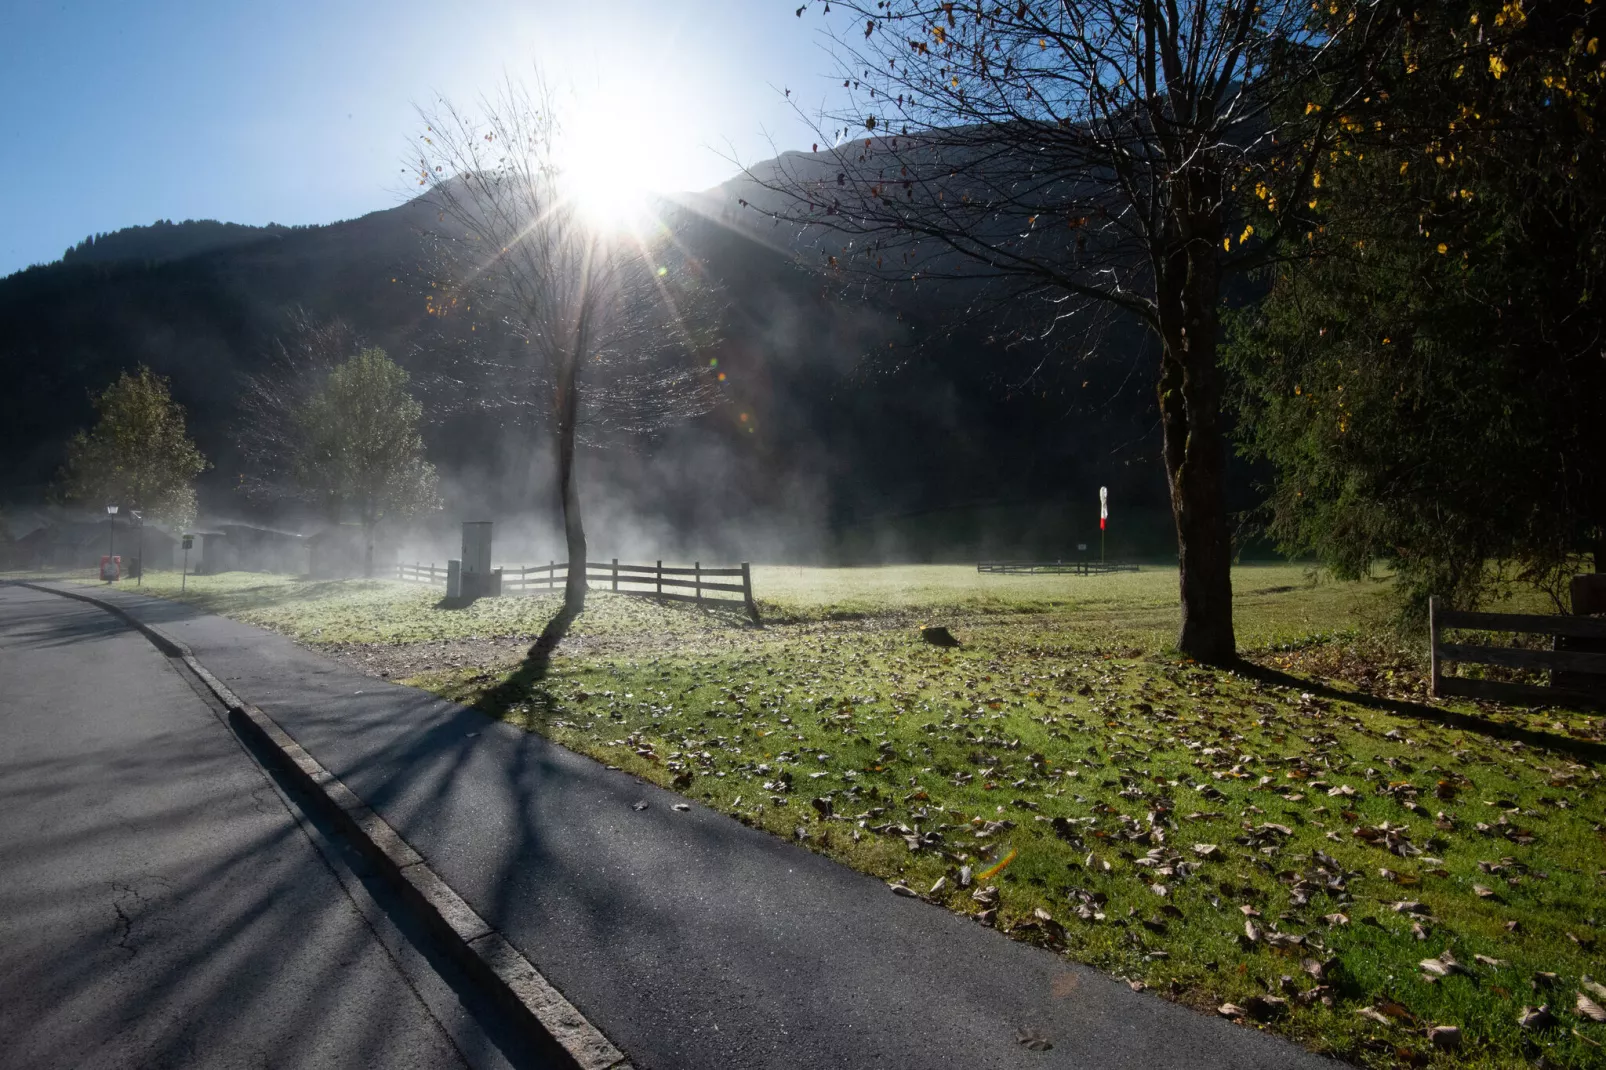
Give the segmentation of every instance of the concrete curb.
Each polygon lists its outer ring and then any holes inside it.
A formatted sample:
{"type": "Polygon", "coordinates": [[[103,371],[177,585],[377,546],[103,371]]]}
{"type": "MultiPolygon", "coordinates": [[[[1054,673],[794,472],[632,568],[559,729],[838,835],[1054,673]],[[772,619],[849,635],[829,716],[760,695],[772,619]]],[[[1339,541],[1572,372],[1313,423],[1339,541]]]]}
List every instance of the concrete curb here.
{"type": "Polygon", "coordinates": [[[561,1067],[577,1070],[631,1070],[625,1056],[542,976],[529,961],[446,884],[400,834],[315,759],[264,712],[239,697],[196,660],[188,646],[141,621],[117,605],[87,594],[21,581],[22,586],[88,603],[119,617],[146,636],[165,655],[180,659],[228,709],[230,723],[297,785],[336,823],[426,924],[450,955],[523,1029],[538,1052],[561,1067]]]}

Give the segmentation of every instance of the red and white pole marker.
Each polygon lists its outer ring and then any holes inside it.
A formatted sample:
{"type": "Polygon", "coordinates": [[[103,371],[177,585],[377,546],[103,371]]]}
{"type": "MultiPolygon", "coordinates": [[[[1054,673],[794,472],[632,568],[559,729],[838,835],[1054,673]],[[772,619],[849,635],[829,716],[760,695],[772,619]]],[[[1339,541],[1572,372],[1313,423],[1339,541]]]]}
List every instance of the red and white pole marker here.
{"type": "Polygon", "coordinates": [[[1108,487],[1101,486],[1099,490],[1100,508],[1101,554],[1101,563],[1105,562],[1105,533],[1107,525],[1108,511],[1108,487]]]}

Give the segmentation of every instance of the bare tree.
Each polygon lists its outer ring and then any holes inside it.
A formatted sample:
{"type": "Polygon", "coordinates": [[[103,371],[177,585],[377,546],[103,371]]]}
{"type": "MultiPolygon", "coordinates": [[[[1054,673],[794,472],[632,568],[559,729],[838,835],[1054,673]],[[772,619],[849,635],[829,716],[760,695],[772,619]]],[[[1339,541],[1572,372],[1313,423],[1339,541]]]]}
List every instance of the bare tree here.
{"type": "Polygon", "coordinates": [[[416,178],[438,210],[437,244],[447,281],[430,294],[431,313],[495,319],[513,335],[512,346],[474,350],[477,384],[495,393],[475,398],[480,406],[517,406],[552,433],[568,561],[565,609],[570,615],[584,607],[587,547],[574,459],[583,426],[639,434],[708,408],[718,399],[717,388],[695,354],[709,342],[712,305],[698,266],[663,238],[603,231],[586,220],[566,194],[557,97],[542,85],[527,90],[510,82],[472,114],[445,103],[421,114],[427,128],[420,137],[416,178]]]}
{"type": "Polygon", "coordinates": [[[1333,118],[1367,91],[1366,49],[1332,47],[1343,34],[1384,39],[1393,17],[1372,0],[1345,0],[1313,6],[1300,0],[995,0],[970,3],[935,0],[839,0],[823,5],[844,103],[814,119],[820,138],[812,153],[784,154],[772,170],[749,170],[751,207],[828,239],[821,256],[827,269],[911,283],[946,281],[962,305],[1035,314],[1042,335],[1101,306],[1114,306],[1145,324],[1159,341],[1157,388],[1180,563],[1182,653],[1223,663],[1236,657],[1231,601],[1231,542],[1224,496],[1223,376],[1217,363],[1218,313],[1224,275],[1259,265],[1281,227],[1306,227],[1333,118]],[[1234,221],[1233,195],[1257,192],[1265,234],[1234,221]]]}

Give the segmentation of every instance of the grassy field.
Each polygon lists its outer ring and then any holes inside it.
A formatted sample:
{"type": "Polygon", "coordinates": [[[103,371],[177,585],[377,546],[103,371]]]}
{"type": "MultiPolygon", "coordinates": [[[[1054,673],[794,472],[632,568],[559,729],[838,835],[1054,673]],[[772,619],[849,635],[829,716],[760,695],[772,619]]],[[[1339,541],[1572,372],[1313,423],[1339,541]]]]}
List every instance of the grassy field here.
{"type": "MultiPolygon", "coordinates": [[[[190,579],[188,601],[279,630],[335,656],[477,706],[894,883],[930,901],[1212,1013],[1225,1013],[1367,1066],[1606,1066],[1606,1028],[1577,1005],[1579,996],[1606,1005],[1600,932],[1606,921],[1600,719],[1583,714],[1420,702],[1420,654],[1379,631],[1381,584],[1316,583],[1298,566],[1237,569],[1237,633],[1248,664],[1233,672],[1202,668],[1172,654],[1176,574],[1158,570],[1101,577],[991,576],[960,568],[756,569],[753,583],[770,625],[753,629],[739,615],[597,593],[547,667],[523,657],[557,607],[554,598],[487,599],[461,611],[438,608],[439,593],[385,581],[310,582],[243,574],[190,579]],[[947,625],[963,645],[942,649],[921,640],[921,624],[947,625]],[[1456,1026],[1460,1046],[1442,1049],[1428,1038],[1432,1026],[1456,1026]]],[[[146,590],[177,597],[177,576],[150,574],[146,590]]]]}

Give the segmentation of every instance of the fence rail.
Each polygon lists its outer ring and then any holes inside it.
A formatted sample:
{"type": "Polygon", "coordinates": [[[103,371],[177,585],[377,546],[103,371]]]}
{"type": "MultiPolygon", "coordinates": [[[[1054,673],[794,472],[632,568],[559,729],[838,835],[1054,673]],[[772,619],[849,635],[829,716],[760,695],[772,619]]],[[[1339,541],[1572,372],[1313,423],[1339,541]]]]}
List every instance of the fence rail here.
{"type": "Polygon", "coordinates": [[[1031,574],[1064,574],[1087,575],[1139,571],[1136,564],[1079,561],[1030,562],[979,562],[976,569],[980,573],[1031,574]]]}
{"type": "Polygon", "coordinates": [[[1444,642],[1442,636],[1447,629],[1546,635],[1559,638],[1606,643],[1606,620],[1584,616],[1513,614],[1460,611],[1441,608],[1436,597],[1430,601],[1430,655],[1431,693],[1436,696],[1460,696],[1529,705],[1560,704],[1606,706],[1606,646],[1599,650],[1561,649],[1541,650],[1444,642]],[[1539,671],[1567,674],[1569,686],[1521,684],[1444,675],[1444,665],[1453,662],[1476,664],[1539,671]]]}
{"type": "MultiPolygon", "coordinates": [[[[661,561],[648,565],[621,564],[615,559],[605,563],[587,562],[586,581],[594,587],[600,584],[614,592],[701,603],[735,600],[718,596],[737,595],[754,621],[760,620],[752,592],[750,564],[744,563],[737,567],[703,567],[699,562],[690,567],[664,566],[661,561]],[[735,578],[740,582],[723,582],[735,578]]],[[[550,562],[546,566],[501,567],[501,587],[504,593],[525,593],[561,590],[567,583],[569,568],[568,563],[550,562]]],[[[397,566],[397,579],[445,586],[447,569],[414,564],[397,566]]]]}
{"type": "Polygon", "coordinates": [[[404,564],[397,564],[397,578],[406,581],[430,584],[437,583],[444,585],[447,580],[447,571],[446,567],[436,568],[432,563],[428,565],[415,564],[410,565],[404,564]]]}

